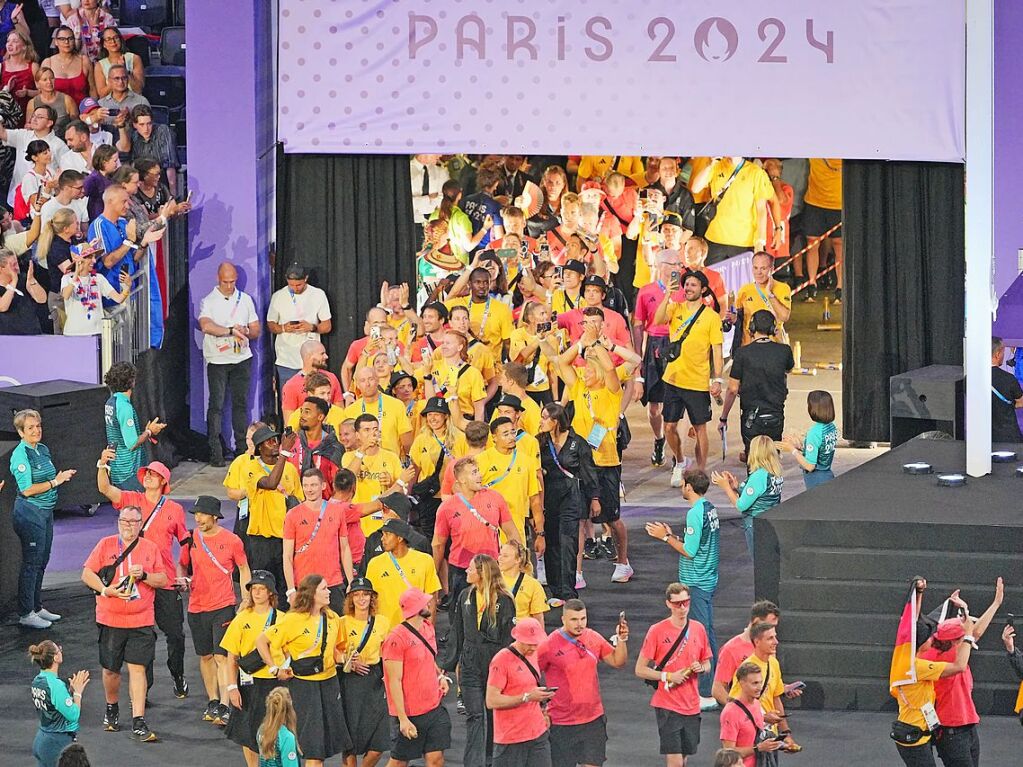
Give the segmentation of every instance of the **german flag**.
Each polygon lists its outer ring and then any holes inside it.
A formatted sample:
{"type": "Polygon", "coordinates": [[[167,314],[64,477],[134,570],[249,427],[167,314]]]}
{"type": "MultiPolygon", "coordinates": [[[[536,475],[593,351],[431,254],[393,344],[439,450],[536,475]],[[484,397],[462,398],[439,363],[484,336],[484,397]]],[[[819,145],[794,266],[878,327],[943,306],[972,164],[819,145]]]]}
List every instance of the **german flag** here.
{"type": "Polygon", "coordinates": [[[915,659],[916,646],[918,603],[919,596],[916,589],[916,584],[919,578],[914,578],[910,584],[909,590],[900,619],[891,663],[889,679],[890,683],[890,691],[902,685],[913,684],[917,682],[915,659]]]}

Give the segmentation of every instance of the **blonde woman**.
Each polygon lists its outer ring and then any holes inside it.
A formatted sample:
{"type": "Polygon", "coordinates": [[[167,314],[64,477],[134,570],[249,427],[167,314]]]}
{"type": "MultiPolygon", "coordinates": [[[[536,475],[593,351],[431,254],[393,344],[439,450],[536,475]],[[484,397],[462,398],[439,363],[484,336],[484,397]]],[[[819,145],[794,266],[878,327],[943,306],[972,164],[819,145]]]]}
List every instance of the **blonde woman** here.
{"type": "Polygon", "coordinates": [[[498,558],[498,562],[505,584],[515,601],[517,619],[528,617],[534,618],[544,625],[544,613],[550,609],[542,586],[530,573],[532,569],[528,551],[520,541],[510,541],[502,546],[498,558]]]}
{"type": "Polygon", "coordinates": [[[77,103],[66,93],[58,91],[55,86],[55,75],[53,69],[48,66],[41,66],[35,74],[35,82],[38,94],[30,100],[25,111],[25,127],[30,128],[34,110],[40,106],[49,106],[57,113],[57,120],[53,127],[53,131],[61,138],[64,134],[64,130],[70,121],[78,117],[79,112],[77,103]]]}
{"type": "Polygon", "coordinates": [[[47,267],[49,278],[48,304],[54,324],[54,332],[61,335],[66,318],[63,299],[61,295],[61,285],[64,275],[74,271],[71,249],[74,238],[80,227],[76,212],[69,208],[61,208],[55,213],[50,221],[42,227],[36,250],[36,257],[39,264],[47,267]]]}
{"type": "Polygon", "coordinates": [[[38,57],[27,35],[17,30],[13,30],[7,35],[5,52],[0,69],[0,85],[10,91],[21,108],[26,111],[29,100],[39,94],[35,87],[35,75],[39,68],[38,57]]]}
{"type": "Polygon", "coordinates": [[[300,767],[299,748],[296,740],[297,724],[297,716],[289,690],[284,687],[276,687],[267,695],[265,716],[259,730],[259,746],[258,763],[259,767],[300,767]]]}
{"type": "Polygon", "coordinates": [[[487,396],[487,386],[480,371],[468,362],[469,338],[464,334],[455,330],[447,330],[444,335],[439,348],[441,358],[434,363],[431,374],[425,377],[425,392],[427,397],[440,396],[446,398],[457,395],[460,412],[474,420],[483,420],[483,411],[487,396]]]}
{"type": "Polygon", "coordinates": [[[714,472],[711,477],[711,481],[723,490],[742,515],[742,522],[750,555],[753,556],[753,518],[761,514],[780,503],[783,483],[782,468],[773,440],[764,434],[751,439],[747,463],[748,477],[741,485],[735,476],[729,472],[714,472]]]}
{"type": "Polygon", "coordinates": [[[487,554],[476,554],[466,569],[467,588],[452,598],[458,601],[452,613],[451,630],[444,654],[437,663],[449,672],[459,667],[462,700],[467,714],[467,732],[463,764],[467,767],[482,767],[490,762],[493,749],[492,713],[484,706],[486,685],[490,664],[496,654],[511,643],[511,633],[516,617],[515,602],[507,587],[498,562],[487,554]]]}

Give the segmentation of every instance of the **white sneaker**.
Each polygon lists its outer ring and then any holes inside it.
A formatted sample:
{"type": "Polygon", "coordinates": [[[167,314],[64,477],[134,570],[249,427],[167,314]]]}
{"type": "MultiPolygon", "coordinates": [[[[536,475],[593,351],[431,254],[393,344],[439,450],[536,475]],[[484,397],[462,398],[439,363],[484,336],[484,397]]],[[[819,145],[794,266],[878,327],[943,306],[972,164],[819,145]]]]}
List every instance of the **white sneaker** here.
{"type": "Polygon", "coordinates": [[[580,590],[585,589],[587,585],[582,573],[583,572],[577,572],[576,575],[575,589],[580,590]]]}
{"type": "Polygon", "coordinates": [[[627,564],[616,563],[613,575],[611,577],[611,582],[616,583],[627,583],[634,576],[634,571],[630,564],[626,563],[627,564]]]}
{"type": "Polygon", "coordinates": [[[700,707],[701,711],[711,711],[716,710],[719,706],[718,702],[713,698],[707,698],[700,696],[700,707]]]}
{"type": "Polygon", "coordinates": [[[49,611],[44,608],[39,609],[41,610],[36,611],[36,615],[41,618],[47,621],[54,622],[61,620],[61,615],[53,613],[49,611]]]}
{"type": "Polygon", "coordinates": [[[687,467],[688,460],[684,458],[673,466],[671,477],[670,486],[674,488],[681,488],[684,480],[683,475],[687,467]]]}
{"type": "Polygon", "coordinates": [[[545,564],[543,556],[539,556],[537,559],[536,576],[537,580],[541,585],[548,586],[546,574],[545,564]]]}
{"type": "Polygon", "coordinates": [[[19,624],[24,627],[34,629],[46,629],[51,627],[52,623],[36,614],[34,611],[26,616],[19,618],[19,624]]]}

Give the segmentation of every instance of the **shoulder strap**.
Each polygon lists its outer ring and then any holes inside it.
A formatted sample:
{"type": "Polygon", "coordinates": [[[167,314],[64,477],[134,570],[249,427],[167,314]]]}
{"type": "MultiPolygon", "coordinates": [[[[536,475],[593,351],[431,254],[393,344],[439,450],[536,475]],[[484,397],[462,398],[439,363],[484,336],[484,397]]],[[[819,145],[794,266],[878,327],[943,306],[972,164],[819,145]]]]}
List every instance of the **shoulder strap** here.
{"type": "Polygon", "coordinates": [[[410,632],[429,650],[432,656],[436,657],[437,653],[436,649],[407,621],[404,621],[401,625],[405,627],[410,632]]]}
{"type": "Polygon", "coordinates": [[[666,666],[681,644],[682,645],[687,636],[689,627],[688,619],[681,632],[664,657],[654,666],[654,670],[659,671],[663,671],[666,666]]]}
{"type": "Polygon", "coordinates": [[[619,165],[621,161],[621,156],[614,156],[613,161],[611,166],[613,171],[617,172],[619,165]]]}
{"type": "Polygon", "coordinates": [[[120,565],[131,553],[137,545],[140,538],[136,538],[132,543],[127,546],[124,550],[114,561],[111,566],[116,570],[120,565]]]}
{"type": "Polygon", "coordinates": [[[759,729],[756,721],[749,709],[740,701],[738,699],[732,698],[730,702],[734,703],[739,707],[740,707],[749,720],[754,726],[755,729],[759,729]]]}
{"type": "Polygon", "coordinates": [[[538,685],[541,685],[541,677],[539,673],[528,661],[522,654],[510,645],[507,649],[519,659],[524,664],[536,681],[538,685]]]}
{"type": "Polygon", "coordinates": [[[523,582],[525,573],[521,571],[511,591],[513,597],[516,597],[519,590],[523,582]]]}
{"type": "Polygon", "coordinates": [[[557,226],[549,231],[560,241],[563,246],[567,245],[566,239],[557,231],[557,226]]]}
{"type": "Polygon", "coordinates": [[[707,306],[706,304],[701,302],[701,304],[689,323],[685,327],[682,334],[677,341],[680,347],[684,343],[688,336],[695,326],[701,314],[707,306]]]}
{"type": "Polygon", "coordinates": [[[456,375],[456,381],[460,379],[464,373],[466,373],[471,367],[470,363],[466,363],[461,366],[456,375]]]}
{"type": "Polygon", "coordinates": [[[375,615],[369,617],[369,620],[363,636],[356,650],[357,653],[363,650],[368,642],[373,630],[375,622],[375,615]]]}
{"type": "Polygon", "coordinates": [[[319,653],[321,660],[324,658],[327,641],[328,628],[326,611],[321,614],[322,639],[319,653]]]}

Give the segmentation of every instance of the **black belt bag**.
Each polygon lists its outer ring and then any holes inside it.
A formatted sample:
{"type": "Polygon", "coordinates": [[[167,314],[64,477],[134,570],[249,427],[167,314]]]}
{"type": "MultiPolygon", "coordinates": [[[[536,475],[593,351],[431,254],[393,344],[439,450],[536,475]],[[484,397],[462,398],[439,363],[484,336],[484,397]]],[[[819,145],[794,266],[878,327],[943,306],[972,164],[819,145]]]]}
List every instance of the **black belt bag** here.
{"type": "Polygon", "coordinates": [[[891,724],[890,736],[895,742],[903,745],[910,746],[916,743],[922,738],[928,736],[930,732],[910,724],[895,719],[891,724]]]}
{"type": "Polygon", "coordinates": [[[291,669],[294,674],[299,677],[315,675],[324,671],[324,659],[328,633],[327,618],[325,614],[321,616],[322,640],[320,646],[319,656],[304,657],[292,660],[291,665],[291,669]]]}

